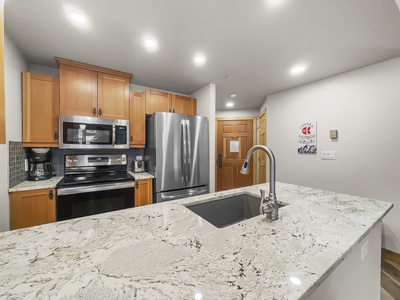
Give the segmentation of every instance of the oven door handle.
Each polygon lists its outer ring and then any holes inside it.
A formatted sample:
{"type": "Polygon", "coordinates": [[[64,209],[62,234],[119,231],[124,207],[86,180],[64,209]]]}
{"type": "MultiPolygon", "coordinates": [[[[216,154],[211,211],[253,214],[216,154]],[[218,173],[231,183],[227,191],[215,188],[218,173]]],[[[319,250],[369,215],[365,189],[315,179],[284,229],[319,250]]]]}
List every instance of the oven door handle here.
{"type": "Polygon", "coordinates": [[[57,189],[57,196],[69,195],[81,193],[85,193],[101,191],[128,188],[133,188],[135,184],[133,180],[129,182],[119,183],[106,184],[102,185],[101,184],[88,186],[70,187],[57,189]]]}

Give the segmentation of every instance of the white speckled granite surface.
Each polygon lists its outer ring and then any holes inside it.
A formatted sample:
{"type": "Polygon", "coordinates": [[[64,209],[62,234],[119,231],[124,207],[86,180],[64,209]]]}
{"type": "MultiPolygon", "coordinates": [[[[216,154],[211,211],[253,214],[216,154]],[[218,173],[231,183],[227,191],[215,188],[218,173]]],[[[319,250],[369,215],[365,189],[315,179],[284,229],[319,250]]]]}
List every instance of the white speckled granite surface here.
{"type": "Polygon", "coordinates": [[[47,180],[37,181],[25,181],[9,189],[9,192],[14,192],[31,190],[42,189],[51,188],[55,188],[55,187],[59,181],[63,178],[62,176],[58,176],[47,180]]]}
{"type": "Polygon", "coordinates": [[[149,173],[146,172],[136,173],[129,171],[127,172],[132,175],[135,179],[135,180],[150,179],[154,178],[154,176],[149,173]]]}
{"type": "Polygon", "coordinates": [[[277,183],[277,199],[290,204],[280,210],[279,221],[269,222],[262,215],[222,229],[216,228],[186,208],[182,204],[206,202],[245,191],[258,195],[260,186],[255,186],[130,209],[3,233],[0,237],[0,299],[194,299],[196,293],[201,293],[203,299],[306,299],[347,255],[380,221],[392,207],[391,203],[281,183],[277,183]],[[288,281],[293,276],[299,278],[303,284],[297,286],[288,281]]]}

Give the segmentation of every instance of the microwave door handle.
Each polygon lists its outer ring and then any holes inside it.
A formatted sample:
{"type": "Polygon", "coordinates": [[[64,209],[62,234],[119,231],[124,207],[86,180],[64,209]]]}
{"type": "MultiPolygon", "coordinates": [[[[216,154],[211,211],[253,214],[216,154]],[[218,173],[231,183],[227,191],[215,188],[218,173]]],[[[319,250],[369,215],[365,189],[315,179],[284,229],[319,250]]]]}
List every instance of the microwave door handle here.
{"type": "Polygon", "coordinates": [[[182,173],[182,183],[186,182],[185,181],[186,171],[186,138],[185,123],[185,119],[181,120],[181,129],[182,137],[181,141],[182,149],[181,167],[182,173]]]}
{"type": "Polygon", "coordinates": [[[117,126],[113,125],[112,126],[112,145],[115,145],[116,133],[116,129],[115,127],[117,126]]]}
{"type": "Polygon", "coordinates": [[[191,143],[190,126],[190,121],[188,120],[186,120],[187,138],[187,173],[186,180],[189,184],[191,173],[191,143]]]}

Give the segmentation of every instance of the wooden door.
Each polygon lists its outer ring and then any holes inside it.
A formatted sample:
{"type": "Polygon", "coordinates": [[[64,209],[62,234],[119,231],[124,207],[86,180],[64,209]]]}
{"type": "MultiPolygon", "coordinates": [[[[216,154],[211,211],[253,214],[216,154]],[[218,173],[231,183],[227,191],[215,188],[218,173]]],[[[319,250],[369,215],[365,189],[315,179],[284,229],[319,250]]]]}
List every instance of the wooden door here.
{"type": "Polygon", "coordinates": [[[130,111],[130,147],[143,148],[145,147],[146,139],[145,141],[146,134],[145,121],[145,93],[130,92],[130,103],[129,107],[130,111]]]}
{"type": "Polygon", "coordinates": [[[241,187],[248,186],[253,184],[253,176],[254,172],[253,167],[253,159],[251,159],[249,173],[247,176],[240,173],[241,167],[248,151],[253,145],[253,136],[255,120],[253,119],[238,119],[236,120],[217,120],[217,155],[216,160],[217,164],[216,168],[217,172],[217,191],[221,191],[241,187]],[[235,142],[238,142],[238,152],[236,152],[235,142]]]}
{"type": "Polygon", "coordinates": [[[34,190],[10,193],[10,230],[44,224],[56,221],[55,189],[41,189],[39,190],[34,190]]]}
{"type": "Polygon", "coordinates": [[[98,73],[98,99],[97,103],[98,109],[98,115],[99,117],[115,119],[129,119],[129,79],[127,78],[117,76],[104,73],[98,73]]]}
{"type": "Polygon", "coordinates": [[[170,107],[172,111],[172,112],[181,114],[196,115],[196,103],[197,103],[196,99],[180,95],[172,94],[170,107]]]}
{"type": "Polygon", "coordinates": [[[59,82],[58,78],[33,74],[27,72],[23,72],[23,116],[22,120],[23,126],[23,142],[25,147],[58,147],[58,130],[59,100],[59,82]]]}
{"type": "Polygon", "coordinates": [[[77,67],[60,64],[60,114],[87,116],[97,116],[97,72],[77,67]]]}
{"type": "Polygon", "coordinates": [[[143,180],[139,180],[135,181],[135,195],[134,206],[136,207],[151,204],[153,203],[152,192],[152,179],[141,179],[143,180]]]}
{"type": "MultiPolygon", "coordinates": [[[[258,183],[265,183],[266,181],[266,153],[262,151],[258,151],[258,183]]],[[[264,107],[264,109],[259,116],[259,144],[262,145],[266,146],[266,110],[264,107]]]]}
{"type": "Polygon", "coordinates": [[[146,89],[146,114],[153,114],[156,112],[169,112],[169,108],[171,95],[168,93],[154,90],[146,89]]]}

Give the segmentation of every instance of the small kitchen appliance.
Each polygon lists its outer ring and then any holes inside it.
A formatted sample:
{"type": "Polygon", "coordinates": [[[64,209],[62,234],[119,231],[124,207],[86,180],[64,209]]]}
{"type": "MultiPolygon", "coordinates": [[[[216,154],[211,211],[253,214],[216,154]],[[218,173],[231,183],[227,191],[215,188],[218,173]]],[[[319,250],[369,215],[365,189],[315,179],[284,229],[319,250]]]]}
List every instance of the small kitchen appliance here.
{"type": "Polygon", "coordinates": [[[28,154],[29,168],[28,177],[28,181],[37,181],[49,179],[53,177],[54,172],[54,168],[51,162],[51,153],[49,152],[49,148],[32,148],[28,154]]]}
{"type": "Polygon", "coordinates": [[[140,160],[134,160],[133,163],[132,167],[132,171],[135,173],[138,173],[145,172],[145,165],[144,161],[140,160]]]}

